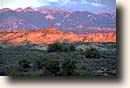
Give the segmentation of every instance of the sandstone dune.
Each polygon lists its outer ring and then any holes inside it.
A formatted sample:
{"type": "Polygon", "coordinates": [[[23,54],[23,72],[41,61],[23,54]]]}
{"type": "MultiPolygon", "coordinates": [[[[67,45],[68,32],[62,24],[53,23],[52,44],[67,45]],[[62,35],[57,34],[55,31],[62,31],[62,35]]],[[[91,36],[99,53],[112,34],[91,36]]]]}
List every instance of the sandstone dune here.
{"type": "Polygon", "coordinates": [[[12,43],[17,44],[21,43],[25,41],[28,41],[34,44],[49,44],[53,43],[57,41],[62,42],[68,41],[73,42],[116,42],[116,34],[112,33],[114,32],[106,33],[96,33],[80,34],[76,34],[72,32],[65,32],[58,30],[54,28],[42,28],[38,30],[11,30],[3,31],[5,30],[0,30],[0,42],[7,41],[12,43]]]}

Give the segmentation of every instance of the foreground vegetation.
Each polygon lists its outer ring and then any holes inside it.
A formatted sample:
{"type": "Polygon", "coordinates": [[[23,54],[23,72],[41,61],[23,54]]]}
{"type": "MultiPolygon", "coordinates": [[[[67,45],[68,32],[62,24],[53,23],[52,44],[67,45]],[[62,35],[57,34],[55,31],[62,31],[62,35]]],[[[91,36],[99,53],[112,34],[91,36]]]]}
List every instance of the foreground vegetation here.
{"type": "Polygon", "coordinates": [[[48,46],[47,50],[43,50],[34,48],[32,49],[35,45],[31,44],[23,45],[17,45],[6,47],[2,47],[2,44],[0,47],[0,75],[19,76],[30,76],[34,77],[41,76],[76,76],[95,77],[97,76],[116,77],[116,62],[117,64],[116,55],[116,44],[114,43],[57,43],[59,42],[52,44],[48,45],[48,46]]]}

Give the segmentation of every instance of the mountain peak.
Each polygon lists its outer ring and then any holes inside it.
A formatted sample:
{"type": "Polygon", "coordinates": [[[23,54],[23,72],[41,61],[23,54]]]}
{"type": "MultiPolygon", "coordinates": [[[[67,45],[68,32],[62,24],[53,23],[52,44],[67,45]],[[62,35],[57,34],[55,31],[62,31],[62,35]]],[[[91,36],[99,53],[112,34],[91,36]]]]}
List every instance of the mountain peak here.
{"type": "Polygon", "coordinates": [[[22,9],[24,8],[18,8],[14,11],[19,12],[23,12],[21,11],[26,12],[32,12],[36,10],[34,10],[30,7],[28,7],[26,8],[22,9]]]}
{"type": "Polygon", "coordinates": [[[64,11],[62,9],[58,8],[42,8],[36,11],[46,14],[55,13],[61,13],[61,15],[64,11]]]}
{"type": "Polygon", "coordinates": [[[28,7],[23,10],[26,12],[32,12],[36,10],[34,10],[30,7],[28,7]]]}
{"type": "Polygon", "coordinates": [[[34,10],[30,7],[26,7],[28,8],[25,8],[25,10],[34,10]]]}
{"type": "Polygon", "coordinates": [[[0,13],[4,12],[13,11],[11,9],[7,8],[2,8],[4,9],[0,9],[0,13]]]}
{"type": "Polygon", "coordinates": [[[16,12],[20,12],[24,10],[25,9],[19,8],[15,9],[16,12]]]}
{"type": "Polygon", "coordinates": [[[58,11],[62,11],[61,10],[60,8],[50,8],[50,10],[58,11]]]}

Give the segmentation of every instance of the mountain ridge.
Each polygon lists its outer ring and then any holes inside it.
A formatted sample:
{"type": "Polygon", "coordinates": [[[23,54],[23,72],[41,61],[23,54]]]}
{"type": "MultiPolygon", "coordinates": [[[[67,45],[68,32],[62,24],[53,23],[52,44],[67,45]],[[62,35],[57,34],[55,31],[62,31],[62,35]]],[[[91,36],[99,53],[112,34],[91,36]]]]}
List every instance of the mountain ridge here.
{"type": "Polygon", "coordinates": [[[39,29],[45,27],[49,27],[48,23],[53,22],[55,27],[56,28],[61,30],[65,30],[65,31],[69,29],[74,29],[72,30],[78,33],[77,30],[77,29],[81,28],[80,29],[84,28],[85,32],[87,32],[92,29],[88,29],[88,28],[93,27],[98,27],[102,28],[103,27],[107,28],[111,28],[111,31],[113,31],[113,28],[116,28],[116,13],[112,14],[114,13],[109,14],[111,13],[96,14],[86,11],[82,11],[64,10],[56,8],[44,8],[36,10],[33,9],[29,7],[24,9],[20,8],[13,10],[6,8],[0,10],[0,29],[8,30],[15,29],[31,29],[29,30],[35,29],[39,29]]]}

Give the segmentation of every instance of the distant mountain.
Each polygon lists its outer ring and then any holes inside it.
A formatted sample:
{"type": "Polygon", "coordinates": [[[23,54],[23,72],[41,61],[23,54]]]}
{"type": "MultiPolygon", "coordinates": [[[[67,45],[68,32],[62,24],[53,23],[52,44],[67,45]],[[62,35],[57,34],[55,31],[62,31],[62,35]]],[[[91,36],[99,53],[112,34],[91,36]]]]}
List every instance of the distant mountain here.
{"type": "Polygon", "coordinates": [[[14,11],[19,12],[35,12],[32,8],[28,7],[24,9],[20,8],[18,8],[14,11]]]}
{"type": "Polygon", "coordinates": [[[56,8],[44,8],[36,10],[33,10],[33,9],[29,7],[24,9],[20,8],[16,9],[17,10],[12,10],[8,8],[0,9],[0,29],[8,30],[15,29],[26,29],[26,30],[43,28],[49,27],[50,22],[52,22],[57,29],[67,31],[71,31],[77,33],[97,32],[108,32],[108,28],[109,30],[109,32],[114,31],[115,31],[116,25],[116,14],[110,13],[103,13],[97,14],[91,13],[87,11],[82,11],[84,12],[78,11],[67,10],[63,10],[56,8]],[[89,28],[91,28],[98,28],[95,30],[89,28]]]}
{"type": "Polygon", "coordinates": [[[13,11],[11,9],[7,8],[2,8],[4,9],[0,9],[0,14],[6,12],[13,11]]]}
{"type": "Polygon", "coordinates": [[[29,42],[33,44],[50,44],[58,41],[61,42],[116,42],[116,36],[115,34],[111,32],[112,33],[97,33],[81,34],[76,34],[72,32],[65,32],[58,30],[54,28],[42,28],[38,30],[0,30],[0,42],[9,42],[15,44],[20,44],[25,42],[29,42]]]}

